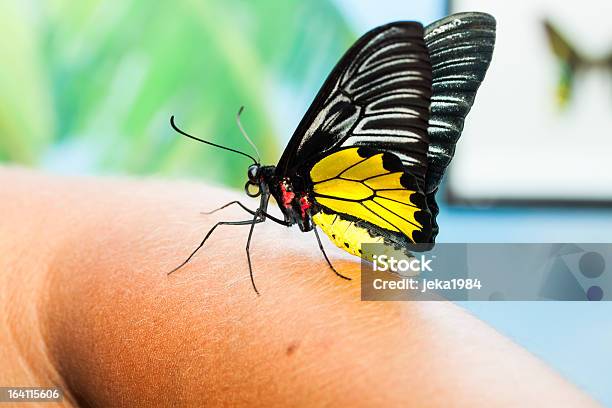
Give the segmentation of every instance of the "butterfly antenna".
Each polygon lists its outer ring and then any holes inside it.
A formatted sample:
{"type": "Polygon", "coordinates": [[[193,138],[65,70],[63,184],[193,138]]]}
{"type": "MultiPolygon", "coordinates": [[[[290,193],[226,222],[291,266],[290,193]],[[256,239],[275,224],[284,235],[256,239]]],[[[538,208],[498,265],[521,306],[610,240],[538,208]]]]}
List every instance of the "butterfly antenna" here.
{"type": "Polygon", "coordinates": [[[254,143],[249,137],[243,127],[241,123],[240,118],[241,115],[244,110],[244,106],[241,106],[236,116],[236,121],[239,128],[242,134],[247,141],[253,148],[255,152],[258,159],[257,163],[261,162],[259,151],[254,143]]]}
{"type": "Polygon", "coordinates": [[[177,132],[187,137],[206,144],[242,155],[251,159],[256,165],[260,162],[250,155],[241,151],[231,148],[210,142],[199,138],[189,134],[179,128],[175,123],[173,114],[170,119],[170,123],[172,128],[177,132]]]}

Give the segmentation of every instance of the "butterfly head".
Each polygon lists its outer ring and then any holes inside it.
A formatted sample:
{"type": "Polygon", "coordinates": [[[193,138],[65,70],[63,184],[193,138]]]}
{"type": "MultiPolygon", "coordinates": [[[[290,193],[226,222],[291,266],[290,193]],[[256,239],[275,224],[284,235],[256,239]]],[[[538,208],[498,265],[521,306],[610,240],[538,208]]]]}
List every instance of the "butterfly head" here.
{"type": "Polygon", "coordinates": [[[247,181],[245,185],[245,190],[246,194],[250,197],[258,197],[261,193],[261,188],[262,176],[261,165],[258,163],[254,163],[248,167],[247,174],[247,181]]]}
{"type": "Polygon", "coordinates": [[[250,197],[257,197],[263,194],[269,196],[269,190],[268,186],[272,183],[275,167],[273,166],[263,166],[258,163],[252,163],[247,170],[247,181],[245,185],[245,192],[250,197]]]}

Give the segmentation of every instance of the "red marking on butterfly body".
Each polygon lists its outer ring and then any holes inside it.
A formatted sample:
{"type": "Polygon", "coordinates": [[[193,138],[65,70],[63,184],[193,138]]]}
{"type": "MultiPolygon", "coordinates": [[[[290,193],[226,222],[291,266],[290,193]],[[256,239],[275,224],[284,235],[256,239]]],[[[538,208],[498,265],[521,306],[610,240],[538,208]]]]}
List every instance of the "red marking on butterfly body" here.
{"type": "Polygon", "coordinates": [[[295,193],[291,191],[287,191],[285,182],[281,182],[280,184],[280,188],[282,193],[282,204],[287,208],[291,207],[291,203],[295,197],[295,193]]]}
{"type": "Polygon", "coordinates": [[[302,217],[304,220],[306,216],[306,211],[311,207],[311,203],[308,200],[307,196],[302,196],[300,199],[300,205],[302,217]]]}

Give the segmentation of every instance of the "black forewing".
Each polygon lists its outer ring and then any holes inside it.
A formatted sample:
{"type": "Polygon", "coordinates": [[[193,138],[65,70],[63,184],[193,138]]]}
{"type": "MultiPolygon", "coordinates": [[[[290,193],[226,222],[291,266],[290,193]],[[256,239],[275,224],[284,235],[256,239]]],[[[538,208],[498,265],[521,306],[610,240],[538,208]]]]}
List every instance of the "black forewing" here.
{"type": "Polygon", "coordinates": [[[396,22],[375,29],[362,36],[346,53],[333,70],[294,133],[277,166],[277,175],[282,177],[305,171],[314,158],[333,148],[351,146],[368,146],[380,151],[391,151],[400,158],[406,170],[416,178],[420,188],[424,189],[427,167],[429,106],[431,93],[431,68],[422,25],[416,22],[396,22]]]}

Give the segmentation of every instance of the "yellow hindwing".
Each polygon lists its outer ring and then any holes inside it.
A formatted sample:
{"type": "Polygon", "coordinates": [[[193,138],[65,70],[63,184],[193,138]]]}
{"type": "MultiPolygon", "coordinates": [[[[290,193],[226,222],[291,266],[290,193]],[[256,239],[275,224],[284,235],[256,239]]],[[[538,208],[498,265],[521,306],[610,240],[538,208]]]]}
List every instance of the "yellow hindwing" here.
{"type": "Polygon", "coordinates": [[[348,215],[389,231],[405,235],[410,241],[414,242],[413,232],[423,230],[423,225],[414,217],[421,209],[411,200],[416,191],[407,187],[402,177],[405,173],[398,158],[389,153],[369,151],[365,153],[362,149],[354,147],[340,150],[324,157],[311,168],[310,175],[313,184],[314,200],[324,208],[324,212],[315,214],[312,219],[331,239],[339,247],[361,258],[360,247],[362,243],[383,243],[383,237],[372,237],[366,228],[361,227],[341,216],[348,215]],[[384,158],[396,160],[399,164],[392,170],[385,168],[384,158]]]}

